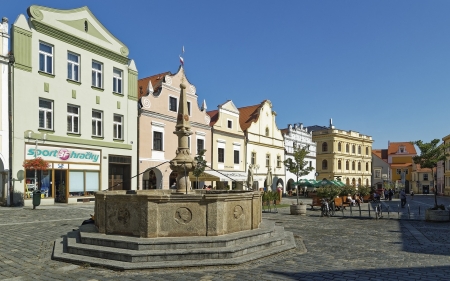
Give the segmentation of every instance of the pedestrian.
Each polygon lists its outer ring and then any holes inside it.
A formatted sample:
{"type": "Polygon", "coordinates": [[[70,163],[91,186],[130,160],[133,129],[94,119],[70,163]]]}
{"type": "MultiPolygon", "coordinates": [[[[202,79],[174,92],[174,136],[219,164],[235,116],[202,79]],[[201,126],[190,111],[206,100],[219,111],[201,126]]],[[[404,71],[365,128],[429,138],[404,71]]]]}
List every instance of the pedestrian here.
{"type": "Polygon", "coordinates": [[[387,200],[388,200],[389,193],[387,189],[385,189],[384,192],[384,199],[387,200]]]}
{"type": "Polygon", "coordinates": [[[389,189],[388,195],[389,199],[389,201],[392,201],[393,192],[392,189],[389,189]]]}
{"type": "Polygon", "coordinates": [[[412,189],[410,194],[411,196],[411,200],[413,200],[414,194],[413,190],[412,189]]]}
{"type": "Polygon", "coordinates": [[[406,194],[403,188],[400,192],[401,206],[403,208],[405,207],[406,203],[406,194]]]}

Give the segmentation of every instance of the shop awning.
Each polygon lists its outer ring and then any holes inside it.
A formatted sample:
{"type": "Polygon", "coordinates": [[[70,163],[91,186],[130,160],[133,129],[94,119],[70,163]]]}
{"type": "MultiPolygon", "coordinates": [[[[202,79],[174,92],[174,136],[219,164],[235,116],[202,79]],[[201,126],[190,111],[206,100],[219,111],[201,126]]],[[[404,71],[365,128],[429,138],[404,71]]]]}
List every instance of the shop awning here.
{"type": "MultiPolygon", "coordinates": [[[[220,172],[214,171],[205,171],[199,178],[198,176],[198,181],[233,181],[231,180],[238,181],[247,181],[247,174],[243,172],[239,172],[221,171],[220,172]]],[[[189,175],[189,179],[192,181],[197,181],[197,178],[190,171],[189,175]]]]}

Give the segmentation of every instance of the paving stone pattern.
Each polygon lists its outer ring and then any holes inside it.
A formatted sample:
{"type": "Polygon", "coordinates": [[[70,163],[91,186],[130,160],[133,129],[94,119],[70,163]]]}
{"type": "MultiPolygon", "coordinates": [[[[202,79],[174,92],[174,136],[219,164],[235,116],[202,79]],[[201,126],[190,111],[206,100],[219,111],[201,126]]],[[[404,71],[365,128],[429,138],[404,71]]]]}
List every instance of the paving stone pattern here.
{"type": "Polygon", "coordinates": [[[307,211],[307,217],[289,215],[289,208],[280,208],[278,213],[264,213],[262,218],[274,221],[295,235],[298,248],[293,250],[234,267],[214,267],[135,271],[120,272],[96,267],[91,267],[87,264],[75,265],[51,260],[51,256],[54,240],[78,226],[93,213],[93,204],[81,205],[39,206],[37,210],[26,208],[0,208],[0,280],[195,280],[363,280],[449,280],[450,272],[450,238],[447,234],[450,224],[446,223],[430,223],[413,220],[383,219],[379,220],[354,217],[319,217],[319,211],[307,211]]]}

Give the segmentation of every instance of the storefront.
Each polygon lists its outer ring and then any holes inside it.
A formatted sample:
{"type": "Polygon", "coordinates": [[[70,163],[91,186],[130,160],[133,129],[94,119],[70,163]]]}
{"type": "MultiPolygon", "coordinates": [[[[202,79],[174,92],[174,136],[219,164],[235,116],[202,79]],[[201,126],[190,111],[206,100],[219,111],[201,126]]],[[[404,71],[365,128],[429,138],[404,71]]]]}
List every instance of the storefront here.
{"type": "MultiPolygon", "coordinates": [[[[65,203],[73,203],[94,201],[94,192],[99,191],[101,184],[101,150],[82,149],[70,147],[39,145],[36,152],[36,157],[40,157],[50,163],[48,170],[42,171],[37,171],[37,181],[35,182],[35,170],[26,170],[26,176],[24,183],[25,205],[31,205],[32,191],[37,187],[41,192],[42,201],[47,204],[52,202],[65,203]]],[[[25,159],[35,159],[35,145],[25,144],[25,159]]]]}

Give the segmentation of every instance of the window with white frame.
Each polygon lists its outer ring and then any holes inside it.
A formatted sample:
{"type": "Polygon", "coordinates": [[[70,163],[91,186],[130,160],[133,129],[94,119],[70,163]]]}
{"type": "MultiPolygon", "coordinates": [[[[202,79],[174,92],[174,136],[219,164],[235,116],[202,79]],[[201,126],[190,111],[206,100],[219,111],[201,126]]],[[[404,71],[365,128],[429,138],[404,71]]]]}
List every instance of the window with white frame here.
{"type": "Polygon", "coordinates": [[[153,131],[153,150],[162,151],[163,149],[163,133],[158,131],[153,131]]]}
{"type": "Polygon", "coordinates": [[[114,114],[113,119],[113,138],[115,139],[119,139],[119,140],[123,139],[123,116],[116,114],[114,114]]]}
{"type": "Polygon", "coordinates": [[[79,66],[80,60],[80,56],[72,53],[68,52],[68,58],[67,56],[68,62],[68,74],[67,78],[71,80],[79,82],[79,73],[80,69],[79,66]]]}
{"type": "Polygon", "coordinates": [[[401,169],[396,169],[396,174],[400,175],[401,173],[401,169]]]}
{"type": "Polygon", "coordinates": [[[102,88],[102,74],[103,66],[100,62],[92,61],[92,86],[100,88],[102,88]]]}
{"type": "Polygon", "coordinates": [[[43,99],[39,99],[39,128],[43,129],[52,130],[53,128],[53,101],[43,99]]]}
{"type": "Polygon", "coordinates": [[[80,110],[79,106],[72,105],[68,105],[67,108],[67,132],[70,133],[78,134],[79,132],[79,122],[80,110]]]}
{"type": "Polygon", "coordinates": [[[240,151],[238,150],[234,150],[234,164],[239,164],[240,162],[240,151]]]}
{"type": "Polygon", "coordinates": [[[113,71],[113,92],[117,93],[122,94],[122,74],[123,74],[122,70],[121,70],[114,68],[113,71]]]}
{"type": "Polygon", "coordinates": [[[101,111],[93,110],[92,113],[92,136],[101,137],[102,135],[102,120],[103,114],[101,111]]]}
{"type": "Polygon", "coordinates": [[[201,154],[199,153],[204,150],[204,139],[202,139],[198,138],[197,141],[197,154],[201,154]]]}
{"type": "Polygon", "coordinates": [[[220,163],[224,163],[224,148],[218,148],[218,162],[220,163]]]}
{"type": "Polygon", "coordinates": [[[375,169],[374,174],[374,178],[378,179],[381,178],[381,169],[375,169]]]}
{"type": "Polygon", "coordinates": [[[39,71],[45,72],[51,74],[53,74],[53,46],[50,45],[42,42],[40,42],[39,45],[39,71]]]}
{"type": "Polygon", "coordinates": [[[172,111],[177,112],[177,98],[173,97],[169,97],[169,110],[172,111]]]}

